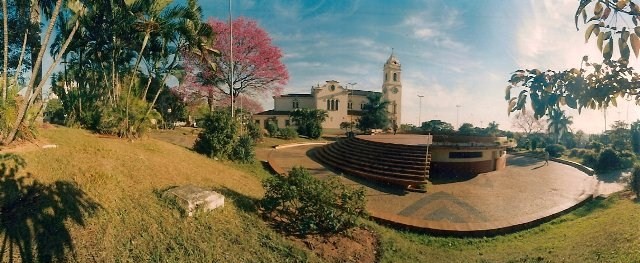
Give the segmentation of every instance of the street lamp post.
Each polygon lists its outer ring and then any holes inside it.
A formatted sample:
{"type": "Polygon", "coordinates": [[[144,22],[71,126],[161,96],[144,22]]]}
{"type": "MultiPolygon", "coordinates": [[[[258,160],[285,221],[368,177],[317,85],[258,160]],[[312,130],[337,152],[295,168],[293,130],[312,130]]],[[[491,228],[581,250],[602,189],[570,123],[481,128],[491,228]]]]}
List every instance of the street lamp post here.
{"type": "Polygon", "coordinates": [[[421,106],[422,98],[425,96],[421,95],[417,95],[419,98],[419,119],[418,126],[421,126],[421,106]]]}
{"type": "Polygon", "coordinates": [[[459,108],[462,106],[460,105],[456,105],[456,124],[457,128],[461,127],[459,125],[459,108]]]}
{"type": "MultiPolygon", "coordinates": [[[[346,83],[351,86],[351,90],[347,89],[348,93],[348,98],[347,105],[349,106],[350,104],[352,109],[353,107],[353,102],[351,101],[353,89],[354,87],[357,83],[356,82],[352,82],[350,83],[346,83]]],[[[351,114],[349,114],[349,108],[348,106],[347,108],[347,114],[349,115],[350,119],[350,128],[351,136],[353,136],[353,115],[351,114]]]]}

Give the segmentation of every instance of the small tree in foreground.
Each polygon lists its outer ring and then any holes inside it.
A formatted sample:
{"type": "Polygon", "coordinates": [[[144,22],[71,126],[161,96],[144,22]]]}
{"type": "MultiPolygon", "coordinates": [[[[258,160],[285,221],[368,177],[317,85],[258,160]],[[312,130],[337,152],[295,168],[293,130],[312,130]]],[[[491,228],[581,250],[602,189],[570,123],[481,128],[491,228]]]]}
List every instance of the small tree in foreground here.
{"type": "Polygon", "coordinates": [[[312,139],[317,139],[321,137],[322,133],[322,124],[328,115],[327,115],[326,111],[317,109],[296,109],[290,113],[291,119],[297,127],[297,131],[299,135],[307,136],[312,139]]]}
{"type": "Polygon", "coordinates": [[[352,189],[339,182],[335,177],[325,181],[318,180],[310,175],[308,171],[301,167],[297,167],[292,169],[287,176],[279,175],[269,178],[263,183],[266,190],[265,196],[261,201],[261,206],[267,215],[281,223],[283,228],[293,232],[302,234],[317,233],[334,233],[354,227],[358,218],[365,215],[365,192],[363,188],[352,189]]]}
{"type": "Polygon", "coordinates": [[[238,123],[231,115],[229,111],[220,110],[216,110],[207,115],[203,120],[202,123],[203,130],[198,135],[193,147],[196,152],[206,155],[210,157],[227,158],[230,154],[237,141],[238,123]]]}

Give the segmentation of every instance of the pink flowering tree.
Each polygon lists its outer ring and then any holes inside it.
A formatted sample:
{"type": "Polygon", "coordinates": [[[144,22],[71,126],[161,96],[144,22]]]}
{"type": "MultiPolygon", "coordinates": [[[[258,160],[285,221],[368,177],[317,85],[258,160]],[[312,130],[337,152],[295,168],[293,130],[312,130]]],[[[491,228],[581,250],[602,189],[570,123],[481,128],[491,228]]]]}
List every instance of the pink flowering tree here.
{"type": "MultiPolygon", "coordinates": [[[[289,78],[286,67],[282,62],[282,51],[273,44],[267,32],[258,25],[255,21],[241,17],[233,21],[233,79],[231,70],[230,29],[228,22],[213,19],[208,22],[217,36],[213,48],[221,52],[221,56],[213,58],[217,68],[216,72],[212,71],[207,67],[202,66],[196,71],[202,86],[218,89],[210,95],[226,101],[232,94],[234,98],[242,97],[246,100],[258,97],[268,97],[280,95],[289,78]]],[[[236,103],[240,101],[233,99],[236,103]]]]}

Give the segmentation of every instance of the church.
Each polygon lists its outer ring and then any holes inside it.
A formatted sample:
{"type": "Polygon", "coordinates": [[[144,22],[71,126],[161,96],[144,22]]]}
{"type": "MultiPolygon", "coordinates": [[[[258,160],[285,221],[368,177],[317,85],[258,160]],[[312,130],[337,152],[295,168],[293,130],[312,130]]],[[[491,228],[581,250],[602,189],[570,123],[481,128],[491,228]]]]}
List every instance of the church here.
{"type": "MultiPolygon", "coordinates": [[[[328,80],[325,84],[321,85],[312,86],[310,93],[298,94],[285,94],[278,96],[274,96],[274,109],[258,113],[253,116],[253,120],[259,125],[266,128],[267,121],[274,121],[280,129],[294,124],[290,120],[290,113],[298,108],[319,109],[325,110],[328,116],[323,123],[323,128],[335,129],[339,129],[342,122],[356,122],[363,113],[363,107],[368,101],[367,97],[372,94],[381,92],[373,91],[355,90],[347,85],[334,80],[328,80]]],[[[384,100],[390,101],[388,111],[392,125],[396,124],[401,125],[402,86],[401,77],[401,65],[393,51],[383,67],[383,81],[381,90],[384,100]]]]}

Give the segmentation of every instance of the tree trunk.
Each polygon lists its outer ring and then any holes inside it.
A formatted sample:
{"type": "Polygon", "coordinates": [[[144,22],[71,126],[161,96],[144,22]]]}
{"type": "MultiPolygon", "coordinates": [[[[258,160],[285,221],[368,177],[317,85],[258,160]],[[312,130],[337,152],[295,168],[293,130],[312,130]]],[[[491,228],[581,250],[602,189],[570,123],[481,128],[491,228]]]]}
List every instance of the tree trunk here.
{"type": "Polygon", "coordinates": [[[6,102],[8,86],[7,76],[8,66],[8,21],[7,0],[2,0],[3,22],[3,39],[4,43],[3,48],[4,48],[3,61],[2,88],[2,105],[6,102]]]}
{"type": "MultiPolygon", "coordinates": [[[[16,133],[25,120],[26,112],[33,103],[35,96],[33,96],[31,92],[35,83],[35,79],[33,76],[30,80],[25,93],[25,100],[20,107],[18,111],[16,120],[11,130],[2,142],[5,146],[15,140],[16,133]]],[[[49,42],[51,34],[53,30],[62,4],[62,0],[57,0],[54,10],[52,13],[42,46],[43,47],[49,42]]],[[[45,78],[49,77],[55,67],[59,62],[62,55],[65,51],[79,26],[79,21],[77,21],[72,31],[62,47],[58,55],[50,67],[45,78]]],[[[36,69],[36,73],[42,65],[41,62],[44,55],[44,48],[41,48],[37,58],[37,63],[33,65],[36,69]]],[[[45,81],[41,81],[35,90],[36,94],[42,91],[45,81]]]]}
{"type": "MultiPolygon", "coordinates": [[[[24,35],[23,41],[17,67],[15,68],[18,70],[21,68],[23,60],[25,55],[27,40],[28,40],[29,30],[27,29],[24,35]]],[[[13,83],[17,83],[19,74],[17,73],[16,73],[12,82],[13,83]]]]}
{"type": "Polygon", "coordinates": [[[135,77],[136,72],[137,72],[139,64],[142,58],[143,53],[147,43],[150,36],[150,31],[146,31],[145,36],[143,40],[142,46],[135,63],[131,73],[131,78],[128,89],[127,94],[126,100],[125,119],[126,136],[130,138],[130,130],[129,115],[130,101],[131,91],[134,83],[135,77]]]}

